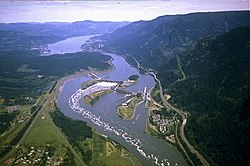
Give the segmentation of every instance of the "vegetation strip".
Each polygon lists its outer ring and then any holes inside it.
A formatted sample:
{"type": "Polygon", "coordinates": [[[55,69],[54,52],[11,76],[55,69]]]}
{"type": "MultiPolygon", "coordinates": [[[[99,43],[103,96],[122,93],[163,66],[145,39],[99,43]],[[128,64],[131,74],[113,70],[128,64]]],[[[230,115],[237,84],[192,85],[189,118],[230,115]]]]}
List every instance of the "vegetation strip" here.
{"type": "MultiPolygon", "coordinates": [[[[208,166],[209,164],[203,156],[196,150],[195,149],[188,141],[185,136],[184,132],[184,128],[186,124],[187,118],[187,114],[184,112],[174,107],[169,103],[166,100],[163,94],[163,91],[160,80],[158,79],[154,73],[149,71],[140,65],[138,61],[134,58],[136,62],[138,67],[142,68],[142,69],[147,71],[154,76],[155,80],[158,82],[160,93],[160,97],[162,102],[165,107],[170,109],[176,111],[177,114],[181,115],[181,119],[182,123],[180,127],[180,134],[176,133],[177,134],[176,136],[178,142],[179,142],[182,148],[181,148],[184,152],[188,159],[188,161],[194,165],[194,164],[191,159],[189,155],[191,154],[189,152],[188,154],[180,141],[178,141],[179,140],[178,136],[180,136],[183,141],[187,146],[184,147],[188,148],[188,152],[189,151],[194,155],[198,157],[202,163],[204,165],[208,166]]],[[[181,70],[183,74],[183,79],[186,79],[186,77],[185,73],[181,70]]],[[[178,56],[177,59],[178,63],[180,63],[179,60],[178,56]]],[[[179,67],[180,68],[181,68],[180,64],[179,67]]],[[[178,124],[177,127],[178,129],[178,124]]]]}

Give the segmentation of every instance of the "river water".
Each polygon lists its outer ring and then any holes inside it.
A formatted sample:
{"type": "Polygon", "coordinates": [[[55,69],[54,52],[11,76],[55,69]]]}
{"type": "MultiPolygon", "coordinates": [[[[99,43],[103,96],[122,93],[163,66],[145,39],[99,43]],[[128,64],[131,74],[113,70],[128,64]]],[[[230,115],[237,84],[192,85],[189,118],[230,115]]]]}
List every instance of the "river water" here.
{"type": "MultiPolygon", "coordinates": [[[[67,82],[63,88],[57,100],[57,104],[60,109],[66,116],[84,121],[101,133],[120,143],[121,145],[125,147],[138,158],[142,166],[153,165],[187,165],[180,151],[173,147],[167,144],[161,139],[157,138],[145,133],[148,112],[145,108],[145,103],[139,105],[137,108],[134,119],[130,120],[124,120],[119,117],[116,112],[117,106],[126,100],[123,94],[113,92],[104,96],[96,102],[94,106],[91,107],[85,104],[82,99],[83,96],[79,90],[83,82],[92,79],[86,76],[80,76],[82,77],[77,77],[67,82]],[[73,98],[78,100],[74,100],[75,103],[71,104],[73,98]],[[77,105],[77,108],[71,105],[77,105]]],[[[152,76],[140,74],[136,68],[132,67],[125,61],[123,57],[113,54],[105,53],[113,58],[112,62],[115,68],[113,71],[97,75],[108,80],[117,81],[127,80],[129,76],[135,74],[139,75],[139,79],[138,83],[126,88],[125,90],[132,92],[143,91],[145,86],[148,90],[154,86],[155,82],[152,76]]],[[[71,38],[48,45],[48,49],[51,50],[50,55],[55,53],[60,54],[80,51],[80,46],[94,35],[87,35],[89,36],[75,37],[71,38]]]]}

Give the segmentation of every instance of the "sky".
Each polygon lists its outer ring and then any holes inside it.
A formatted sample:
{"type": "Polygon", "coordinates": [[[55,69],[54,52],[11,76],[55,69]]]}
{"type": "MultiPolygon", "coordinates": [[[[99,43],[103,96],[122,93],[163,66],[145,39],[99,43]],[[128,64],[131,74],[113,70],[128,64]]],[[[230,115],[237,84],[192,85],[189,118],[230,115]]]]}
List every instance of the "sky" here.
{"type": "Polygon", "coordinates": [[[127,21],[150,20],[163,15],[169,15],[193,13],[195,12],[222,11],[249,10],[249,0],[161,0],[143,1],[135,0],[131,1],[123,0],[119,1],[115,0],[111,1],[45,1],[17,1],[0,1],[0,22],[4,23],[21,22],[71,22],[87,20],[100,21],[127,21]]]}

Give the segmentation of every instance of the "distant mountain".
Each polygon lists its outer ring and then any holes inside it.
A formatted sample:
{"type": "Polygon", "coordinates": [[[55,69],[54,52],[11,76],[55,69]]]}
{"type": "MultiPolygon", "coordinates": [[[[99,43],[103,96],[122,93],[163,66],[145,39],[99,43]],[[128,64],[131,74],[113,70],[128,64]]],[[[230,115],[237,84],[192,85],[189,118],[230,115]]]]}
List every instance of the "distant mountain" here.
{"type": "Polygon", "coordinates": [[[39,23],[0,23],[0,50],[17,49],[32,49],[34,48],[42,50],[48,43],[52,43],[69,37],[86,35],[93,34],[101,34],[110,33],[117,29],[130,23],[128,22],[96,22],[86,20],[88,21],[82,21],[70,23],[57,22],[39,23]]]}
{"type": "Polygon", "coordinates": [[[15,50],[25,50],[23,49],[30,50],[34,49],[39,50],[44,50],[42,49],[47,47],[45,46],[49,43],[53,43],[59,40],[63,40],[65,38],[61,36],[48,35],[44,35],[44,36],[39,34],[27,32],[13,31],[0,31],[0,51],[15,50]]]}
{"type": "MultiPolygon", "coordinates": [[[[189,140],[211,159],[211,164],[226,165],[250,165],[249,157],[250,137],[250,78],[250,25],[232,30],[220,36],[211,38],[211,37],[201,40],[194,48],[190,50],[184,55],[180,59],[183,70],[187,76],[186,80],[178,82],[168,89],[167,93],[171,94],[172,98],[171,102],[175,103],[184,110],[191,113],[188,119],[188,124],[185,131],[189,140]]],[[[159,73],[162,83],[166,81],[163,76],[167,74],[163,68],[159,73]]]]}
{"type": "Polygon", "coordinates": [[[150,21],[142,21],[134,22],[128,25],[123,27],[116,30],[112,33],[104,35],[97,38],[104,40],[105,48],[110,49],[114,49],[121,52],[131,54],[139,60],[142,64],[154,69],[155,64],[160,65],[163,63],[162,58],[169,58],[173,57],[175,50],[179,51],[183,47],[187,47],[192,45],[192,44],[205,37],[211,35],[215,36],[220,35],[234,28],[245,26],[250,24],[249,11],[233,11],[231,12],[224,12],[202,13],[195,13],[183,15],[172,15],[162,16],[150,21]]]}
{"type": "Polygon", "coordinates": [[[88,21],[82,21],[70,23],[57,22],[39,23],[0,23],[0,31],[15,31],[32,33],[38,35],[45,36],[49,36],[54,35],[52,36],[68,37],[84,35],[91,34],[101,34],[110,33],[114,31],[116,29],[124,26],[130,23],[128,22],[110,22],[106,21],[98,22],[90,21],[86,20],[88,21]]]}

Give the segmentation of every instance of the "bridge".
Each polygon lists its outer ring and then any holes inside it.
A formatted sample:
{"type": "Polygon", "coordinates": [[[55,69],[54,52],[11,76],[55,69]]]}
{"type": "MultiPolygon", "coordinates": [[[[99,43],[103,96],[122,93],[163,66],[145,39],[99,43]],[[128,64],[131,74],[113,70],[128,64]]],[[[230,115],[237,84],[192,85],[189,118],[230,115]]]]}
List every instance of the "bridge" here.
{"type": "MultiPolygon", "coordinates": [[[[118,85],[115,87],[111,89],[119,93],[126,94],[130,94],[134,95],[137,93],[127,91],[117,87],[119,87],[119,85],[118,85]]],[[[147,97],[147,88],[145,87],[143,92],[141,92],[143,96],[143,100],[146,101],[147,97]]]]}

